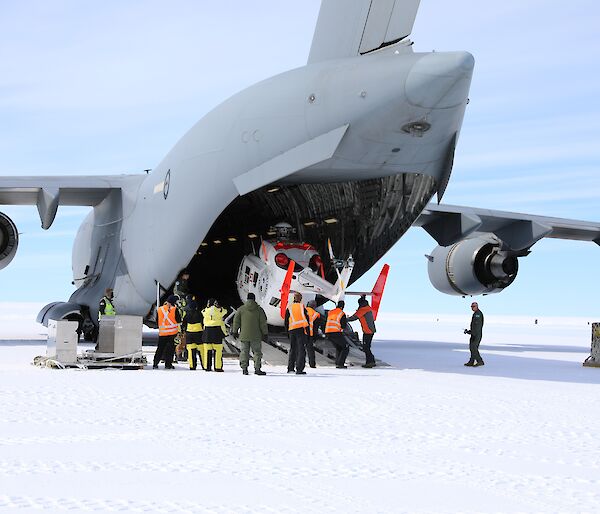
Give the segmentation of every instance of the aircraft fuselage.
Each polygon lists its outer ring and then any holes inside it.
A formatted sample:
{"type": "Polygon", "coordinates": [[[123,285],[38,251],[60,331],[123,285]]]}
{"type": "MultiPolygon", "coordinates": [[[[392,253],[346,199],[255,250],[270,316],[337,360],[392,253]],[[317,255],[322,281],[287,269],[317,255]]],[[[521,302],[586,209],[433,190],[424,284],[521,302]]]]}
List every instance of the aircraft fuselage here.
{"type": "MultiPolygon", "coordinates": [[[[212,245],[207,237],[229,208],[234,208],[241,227],[247,227],[252,214],[245,216],[234,179],[287,151],[347,124],[348,128],[333,157],[276,181],[282,187],[319,190],[325,204],[328,196],[348,184],[361,184],[385,180],[393,184],[401,174],[406,177],[405,204],[390,223],[405,216],[408,226],[449,176],[448,164],[462,123],[473,67],[473,57],[465,52],[420,54],[401,46],[363,57],[323,62],[293,70],[263,81],[237,94],[207,114],[183,137],[151,173],[116,195],[111,195],[89,215],[74,242],[73,273],[79,289],[71,298],[95,310],[101,287],[113,286],[121,313],[145,315],[156,300],[156,282],[169,289],[180,270],[202,251],[201,244],[212,245]],[[105,261],[101,282],[88,279],[90,262],[105,261]],[[102,233],[102,246],[96,235],[102,233]]],[[[206,261],[196,272],[208,276],[224,262],[206,261]]],[[[365,246],[378,234],[361,234],[365,246]]],[[[259,224],[263,227],[270,215],[266,210],[259,224]]],[[[235,226],[235,217],[229,216],[226,227],[235,226]]],[[[392,239],[400,237],[407,227],[394,233],[392,239]]],[[[336,247],[348,249],[351,241],[336,247]]],[[[357,279],[367,268],[354,275],[357,279]]],[[[202,276],[197,279],[202,288],[202,276]]]]}

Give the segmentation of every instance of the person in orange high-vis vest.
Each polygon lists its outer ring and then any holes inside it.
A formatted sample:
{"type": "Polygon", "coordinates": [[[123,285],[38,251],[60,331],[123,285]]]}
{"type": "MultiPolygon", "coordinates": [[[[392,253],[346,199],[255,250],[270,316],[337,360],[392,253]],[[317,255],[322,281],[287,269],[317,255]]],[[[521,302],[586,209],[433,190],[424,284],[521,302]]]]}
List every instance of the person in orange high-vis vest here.
{"type": "Polygon", "coordinates": [[[349,352],[349,344],[344,335],[343,332],[347,325],[347,321],[346,316],[343,310],[345,306],[345,302],[339,301],[335,309],[333,309],[328,313],[325,331],[327,337],[336,348],[336,368],[343,369],[347,368],[345,361],[349,352]]]}
{"type": "Polygon", "coordinates": [[[316,368],[316,361],[314,344],[318,330],[319,323],[321,316],[321,314],[315,310],[317,305],[315,301],[311,301],[307,303],[306,311],[308,316],[309,326],[308,336],[306,339],[306,351],[310,368],[316,368]]]}
{"type": "Polygon", "coordinates": [[[288,373],[305,374],[305,346],[309,324],[307,311],[302,303],[302,295],[297,292],[294,295],[294,302],[287,308],[284,322],[289,334],[290,344],[290,350],[288,356],[288,373]]]}
{"type": "Polygon", "coordinates": [[[366,296],[361,296],[358,301],[359,309],[352,316],[348,318],[348,322],[359,320],[360,322],[363,333],[363,348],[366,358],[366,362],[362,367],[367,368],[371,368],[376,366],[375,358],[371,350],[371,344],[376,330],[373,311],[365,297],[366,296]]]}
{"type": "Polygon", "coordinates": [[[154,356],[153,369],[157,369],[161,360],[165,361],[165,369],[175,369],[172,362],[175,348],[175,337],[180,330],[181,316],[176,306],[177,296],[171,295],[163,305],[158,308],[158,320],[159,338],[158,347],[154,356]]]}

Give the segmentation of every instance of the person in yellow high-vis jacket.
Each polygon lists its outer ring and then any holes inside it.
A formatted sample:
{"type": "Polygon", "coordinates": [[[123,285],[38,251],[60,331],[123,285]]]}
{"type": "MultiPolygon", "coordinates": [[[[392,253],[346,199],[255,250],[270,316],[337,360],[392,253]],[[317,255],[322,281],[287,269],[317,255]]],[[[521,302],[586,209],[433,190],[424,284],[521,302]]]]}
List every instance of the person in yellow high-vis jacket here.
{"type": "Polygon", "coordinates": [[[198,308],[198,306],[195,300],[188,301],[188,303],[184,312],[183,325],[186,335],[186,346],[189,365],[191,370],[196,370],[197,366],[198,354],[200,353],[201,366],[204,368],[204,364],[202,360],[201,350],[203,345],[202,340],[202,334],[203,328],[202,321],[203,317],[198,308]]]}
{"type": "Polygon", "coordinates": [[[112,288],[108,288],[105,290],[105,294],[99,303],[98,320],[102,319],[103,316],[116,316],[116,310],[114,306],[114,293],[112,288]]]}
{"type": "Polygon", "coordinates": [[[206,308],[202,311],[204,324],[204,329],[202,339],[201,357],[206,371],[212,371],[212,362],[214,358],[214,370],[218,372],[223,372],[223,363],[222,359],[223,347],[222,340],[228,333],[224,321],[227,311],[225,308],[220,307],[218,301],[214,299],[210,299],[206,308]]]}

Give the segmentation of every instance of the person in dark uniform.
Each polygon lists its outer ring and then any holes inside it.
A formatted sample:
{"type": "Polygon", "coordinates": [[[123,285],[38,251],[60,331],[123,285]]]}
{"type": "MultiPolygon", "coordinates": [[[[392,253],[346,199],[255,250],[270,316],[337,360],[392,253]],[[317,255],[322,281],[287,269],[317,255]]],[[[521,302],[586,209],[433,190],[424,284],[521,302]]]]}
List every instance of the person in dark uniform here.
{"type": "Polygon", "coordinates": [[[302,302],[302,295],[297,292],[294,295],[294,302],[287,308],[284,322],[289,335],[290,345],[290,349],[288,359],[288,373],[307,374],[304,370],[306,357],[305,349],[308,327],[309,327],[308,314],[302,302]]]}
{"type": "Polygon", "coordinates": [[[470,329],[465,329],[464,333],[470,335],[470,345],[469,345],[471,356],[469,360],[464,366],[473,367],[483,366],[484,362],[479,352],[479,347],[482,337],[482,330],[484,322],[484,317],[478,306],[478,302],[472,302],[471,307],[473,312],[470,329]]]}
{"type": "Polygon", "coordinates": [[[203,317],[195,300],[189,297],[183,320],[183,327],[185,330],[186,338],[185,336],[188,359],[190,370],[196,370],[197,366],[198,354],[202,347],[202,334],[203,328],[202,323],[203,317]]]}

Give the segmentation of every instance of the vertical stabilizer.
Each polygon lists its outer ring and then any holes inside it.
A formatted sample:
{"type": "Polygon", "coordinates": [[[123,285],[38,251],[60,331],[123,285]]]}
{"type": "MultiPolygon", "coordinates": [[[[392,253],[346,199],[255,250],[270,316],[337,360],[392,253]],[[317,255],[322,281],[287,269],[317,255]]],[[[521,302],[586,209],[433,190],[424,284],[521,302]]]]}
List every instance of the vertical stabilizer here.
{"type": "Polygon", "coordinates": [[[407,37],[411,33],[419,6],[421,0],[323,0],[315,32],[308,62],[309,64],[328,60],[351,57],[365,54],[397,42],[407,37]]]}

